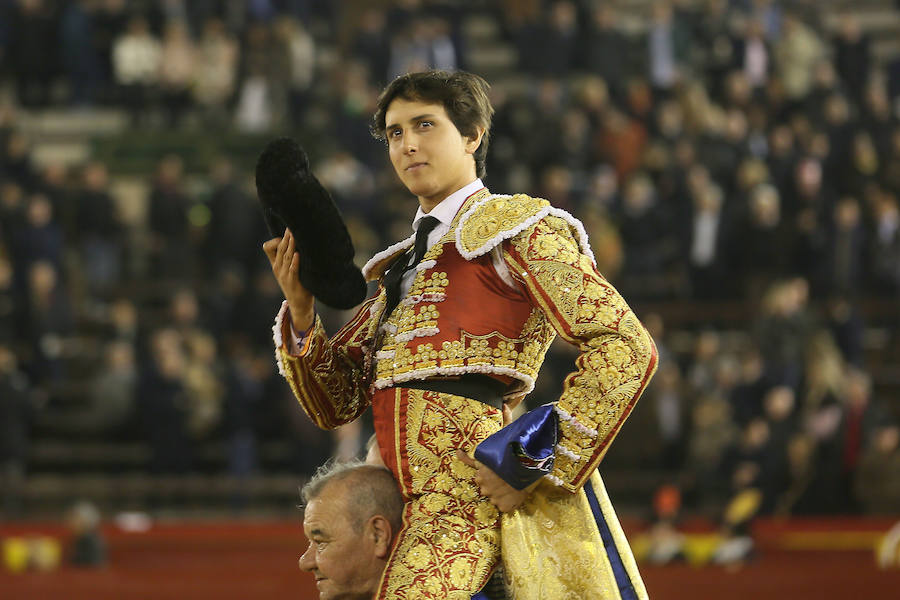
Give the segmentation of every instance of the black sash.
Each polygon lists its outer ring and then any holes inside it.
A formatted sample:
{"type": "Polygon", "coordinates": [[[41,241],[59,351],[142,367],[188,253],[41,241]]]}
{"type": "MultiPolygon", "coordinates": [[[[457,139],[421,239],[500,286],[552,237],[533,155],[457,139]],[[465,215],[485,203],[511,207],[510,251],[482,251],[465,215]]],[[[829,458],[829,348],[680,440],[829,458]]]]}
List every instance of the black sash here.
{"type": "Polygon", "coordinates": [[[504,382],[484,374],[474,373],[472,374],[464,374],[457,378],[444,378],[409,381],[395,384],[395,387],[433,391],[473,399],[489,405],[502,411],[503,396],[508,387],[504,382]]]}

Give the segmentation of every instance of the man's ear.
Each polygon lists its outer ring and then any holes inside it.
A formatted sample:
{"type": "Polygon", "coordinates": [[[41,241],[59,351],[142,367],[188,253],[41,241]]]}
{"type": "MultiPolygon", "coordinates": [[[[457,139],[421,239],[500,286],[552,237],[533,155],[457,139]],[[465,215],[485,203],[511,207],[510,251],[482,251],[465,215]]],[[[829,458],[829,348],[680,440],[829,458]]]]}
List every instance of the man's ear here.
{"type": "Polygon", "coordinates": [[[375,515],[368,521],[368,533],[372,538],[375,550],[375,556],[380,559],[387,559],[391,549],[393,533],[390,522],[384,517],[380,515],[375,515]]]}
{"type": "Polygon", "coordinates": [[[479,147],[485,132],[485,127],[477,127],[475,136],[467,136],[466,148],[466,152],[470,154],[474,154],[479,147]]]}

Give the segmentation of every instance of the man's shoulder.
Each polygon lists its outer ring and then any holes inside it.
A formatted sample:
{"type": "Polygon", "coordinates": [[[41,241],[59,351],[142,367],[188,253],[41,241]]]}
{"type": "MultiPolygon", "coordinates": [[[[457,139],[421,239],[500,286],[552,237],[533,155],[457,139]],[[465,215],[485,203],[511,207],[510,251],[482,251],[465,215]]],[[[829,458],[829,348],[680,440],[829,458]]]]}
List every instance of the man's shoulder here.
{"type": "Polygon", "coordinates": [[[456,245],[461,255],[468,260],[472,259],[487,253],[502,242],[519,234],[550,214],[552,207],[547,200],[522,194],[514,195],[491,195],[474,203],[465,210],[455,227],[456,245]]]}

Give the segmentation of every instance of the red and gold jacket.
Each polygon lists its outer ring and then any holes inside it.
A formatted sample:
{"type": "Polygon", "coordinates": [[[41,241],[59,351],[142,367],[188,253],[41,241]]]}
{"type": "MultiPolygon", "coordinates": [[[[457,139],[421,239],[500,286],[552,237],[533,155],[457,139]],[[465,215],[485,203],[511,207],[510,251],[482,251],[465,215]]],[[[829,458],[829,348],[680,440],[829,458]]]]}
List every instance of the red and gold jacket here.
{"type": "MultiPolygon", "coordinates": [[[[546,478],[569,491],[576,491],[594,471],[656,369],[657,355],[653,340],[620,295],[597,271],[584,229],[577,220],[543,200],[524,195],[500,196],[482,190],[465,201],[446,235],[428,250],[420,263],[410,291],[390,315],[384,315],[384,289],[365,302],[350,322],[329,340],[318,318],[298,357],[290,353],[284,341],[290,333],[283,306],[274,328],[277,361],[304,410],[320,428],[333,428],[354,420],[368,407],[371,389],[390,387],[399,382],[470,373],[492,374],[511,382],[509,396],[531,391],[549,345],[557,334],[580,349],[575,371],[566,378],[563,392],[554,408],[560,420],[554,467],[546,478]]],[[[369,280],[380,279],[391,260],[413,244],[413,236],[374,256],[362,270],[369,280]]]]}

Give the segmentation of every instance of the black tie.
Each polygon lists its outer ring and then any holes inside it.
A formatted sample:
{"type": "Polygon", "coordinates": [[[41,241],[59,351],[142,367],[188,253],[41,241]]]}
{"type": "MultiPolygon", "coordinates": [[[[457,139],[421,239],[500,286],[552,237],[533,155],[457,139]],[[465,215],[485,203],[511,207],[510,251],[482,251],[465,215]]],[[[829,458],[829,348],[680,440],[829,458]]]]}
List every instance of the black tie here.
{"type": "Polygon", "coordinates": [[[412,260],[409,259],[409,253],[405,252],[394,262],[384,277],[383,284],[386,291],[386,304],[385,315],[390,315],[399,302],[400,298],[400,285],[404,274],[415,267],[422,259],[427,249],[427,239],[429,234],[440,222],[437,218],[430,216],[422,218],[417,229],[413,250],[412,260]]]}

